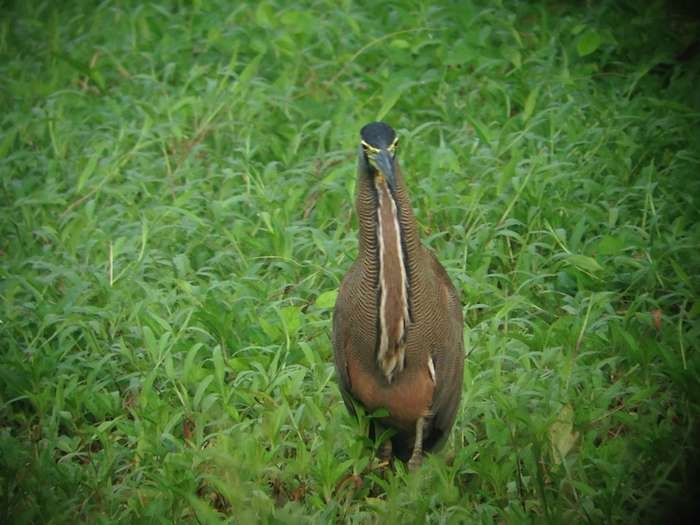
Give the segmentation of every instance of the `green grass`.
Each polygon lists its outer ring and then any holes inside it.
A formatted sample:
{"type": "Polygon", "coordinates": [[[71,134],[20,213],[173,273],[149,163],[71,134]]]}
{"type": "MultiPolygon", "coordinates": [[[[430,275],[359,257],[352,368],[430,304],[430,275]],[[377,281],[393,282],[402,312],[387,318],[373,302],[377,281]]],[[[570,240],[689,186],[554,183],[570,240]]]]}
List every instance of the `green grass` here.
{"type": "Polygon", "coordinates": [[[599,3],[457,2],[441,7],[429,1],[342,3],[306,0],[293,7],[277,0],[257,5],[233,2],[20,2],[5,6],[0,25],[0,177],[0,520],[4,523],[227,522],[640,523],[686,516],[697,501],[700,308],[700,59],[682,54],[698,33],[698,19],[662,3],[605,2],[599,3]],[[354,210],[355,159],[359,127],[374,118],[387,119],[402,135],[401,157],[424,241],[439,255],[463,297],[467,354],[463,404],[445,451],[431,457],[418,474],[380,470],[361,422],[347,416],[335,384],[329,338],[334,291],[357,252],[354,210]]]}

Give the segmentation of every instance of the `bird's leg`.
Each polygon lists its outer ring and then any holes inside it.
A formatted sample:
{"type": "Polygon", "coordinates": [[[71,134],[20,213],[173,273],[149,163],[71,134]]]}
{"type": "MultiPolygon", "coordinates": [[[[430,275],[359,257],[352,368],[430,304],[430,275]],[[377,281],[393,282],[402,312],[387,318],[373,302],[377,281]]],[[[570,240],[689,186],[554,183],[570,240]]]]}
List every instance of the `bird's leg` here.
{"type": "Polygon", "coordinates": [[[423,433],[425,422],[425,417],[419,417],[416,423],[415,441],[412,454],[408,463],[408,467],[410,471],[416,471],[421,465],[423,457],[423,433]]]}
{"type": "Polygon", "coordinates": [[[392,446],[392,442],[390,437],[386,437],[386,428],[382,425],[375,421],[373,425],[375,439],[379,439],[383,440],[380,445],[377,451],[378,457],[383,462],[389,462],[392,458],[393,451],[392,446]]]}
{"type": "Polygon", "coordinates": [[[378,457],[383,461],[390,461],[392,457],[392,444],[391,439],[387,439],[387,440],[383,442],[380,446],[378,450],[378,457]]]}

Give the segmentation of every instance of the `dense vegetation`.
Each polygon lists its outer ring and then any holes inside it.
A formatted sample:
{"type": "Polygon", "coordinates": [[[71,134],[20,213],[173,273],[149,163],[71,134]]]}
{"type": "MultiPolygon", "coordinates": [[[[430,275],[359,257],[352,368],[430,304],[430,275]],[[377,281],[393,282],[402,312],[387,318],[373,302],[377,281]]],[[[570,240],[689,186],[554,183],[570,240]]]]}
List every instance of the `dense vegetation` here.
{"type": "Polygon", "coordinates": [[[637,2],[426,2],[260,2],[84,2],[15,2],[4,6],[0,26],[0,206],[0,519],[3,523],[148,522],[322,522],[635,523],[688,516],[697,498],[700,353],[700,112],[698,19],[672,4],[637,2]],[[455,429],[443,453],[430,457],[418,474],[380,468],[364,432],[368,422],[347,416],[334,381],[330,348],[330,317],[339,281],[357,252],[354,198],[356,150],[360,125],[377,118],[388,120],[402,134],[401,157],[424,241],[437,253],[463,296],[467,357],[463,402],[455,429]]]}

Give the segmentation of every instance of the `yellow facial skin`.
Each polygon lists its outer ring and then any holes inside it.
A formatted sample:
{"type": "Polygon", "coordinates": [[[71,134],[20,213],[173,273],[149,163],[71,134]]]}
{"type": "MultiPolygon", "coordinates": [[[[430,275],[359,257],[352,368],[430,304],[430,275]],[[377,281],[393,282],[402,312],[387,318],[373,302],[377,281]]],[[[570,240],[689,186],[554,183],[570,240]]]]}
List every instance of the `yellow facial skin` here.
{"type": "Polygon", "coordinates": [[[374,176],[377,181],[381,183],[386,182],[388,177],[390,186],[393,187],[394,183],[394,177],[393,168],[391,164],[398,146],[398,137],[385,149],[377,148],[364,141],[361,142],[365,154],[369,163],[374,169],[374,176]]]}

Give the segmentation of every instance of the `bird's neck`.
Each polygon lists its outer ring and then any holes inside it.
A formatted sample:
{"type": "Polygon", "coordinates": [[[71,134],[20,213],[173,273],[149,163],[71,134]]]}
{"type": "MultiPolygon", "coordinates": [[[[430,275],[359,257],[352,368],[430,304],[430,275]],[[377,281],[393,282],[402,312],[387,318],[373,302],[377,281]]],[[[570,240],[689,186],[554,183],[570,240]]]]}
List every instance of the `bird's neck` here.
{"type": "Polygon", "coordinates": [[[376,304],[377,331],[376,356],[378,364],[389,382],[403,369],[405,362],[405,341],[407,329],[412,320],[412,285],[420,246],[415,219],[401,174],[396,166],[396,188],[392,191],[384,178],[360,174],[357,202],[359,225],[360,258],[364,261],[368,270],[367,277],[375,280],[377,293],[376,304]]]}

